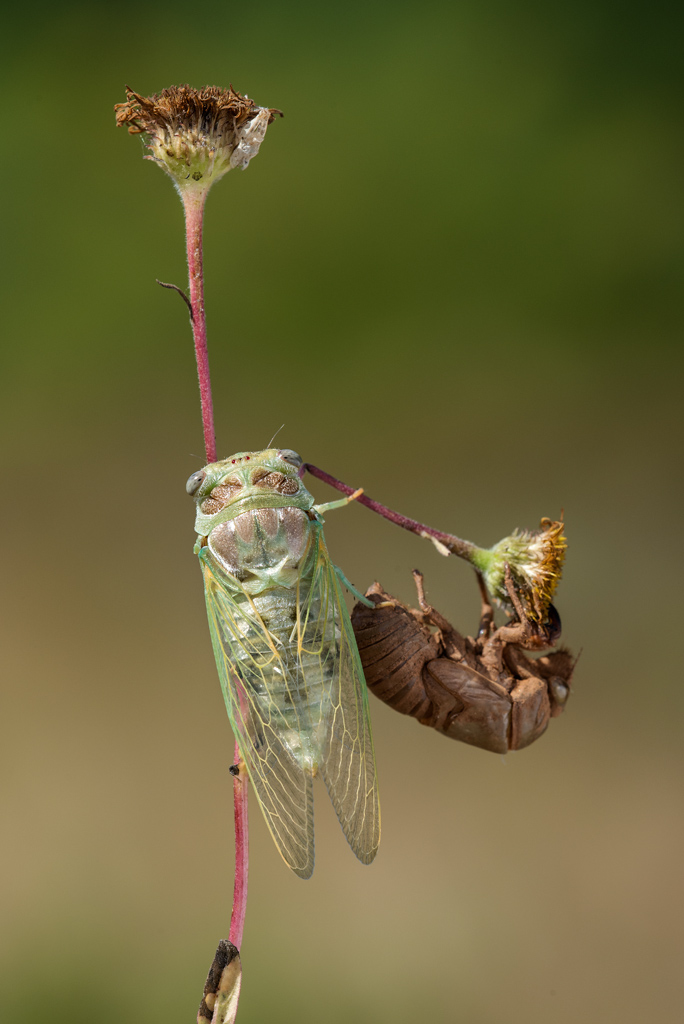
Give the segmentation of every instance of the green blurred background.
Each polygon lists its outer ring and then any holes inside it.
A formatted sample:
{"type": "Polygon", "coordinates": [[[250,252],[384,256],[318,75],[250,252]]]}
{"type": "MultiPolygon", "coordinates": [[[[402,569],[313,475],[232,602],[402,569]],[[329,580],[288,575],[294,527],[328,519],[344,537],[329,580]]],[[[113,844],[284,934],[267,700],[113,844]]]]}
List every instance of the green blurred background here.
{"type": "MultiPolygon", "coordinates": [[[[252,816],[252,857],[241,1022],[459,1022],[467,1024],[679,1021],[681,1012],[682,694],[678,629],[681,598],[681,298],[682,274],[681,7],[523,2],[279,4],[256,1],[245,7],[216,4],[36,4],[15,10],[3,45],[5,185],[1,402],[3,479],[3,868],[1,1018],[24,1023],[192,1022],[215,945],[228,931],[232,884],[231,739],[210,649],[185,479],[202,465],[199,411],[189,325],[181,301],[154,283],[185,279],[181,208],[169,182],[113,120],[126,83],[146,94],[175,83],[229,85],[283,111],[248,172],[231,174],[209,197],[205,252],[208,319],[220,454],[263,447],[283,422],[279,443],[409,515],[487,545],[564,507],[570,548],[558,600],[567,645],[582,653],[568,710],[533,748],[505,758],[458,745],[371,701],[383,808],[383,843],[372,868],[359,866],[344,842],[322,787],[317,792],[317,871],[305,884],[283,866],[256,811],[252,816]]],[[[468,568],[356,506],[327,517],[332,558],[364,589],[376,578],[404,600],[413,600],[411,568],[424,569],[430,600],[465,632],[477,626],[477,592],[468,568]]],[[[311,480],[320,501],[333,493],[311,480]]]]}

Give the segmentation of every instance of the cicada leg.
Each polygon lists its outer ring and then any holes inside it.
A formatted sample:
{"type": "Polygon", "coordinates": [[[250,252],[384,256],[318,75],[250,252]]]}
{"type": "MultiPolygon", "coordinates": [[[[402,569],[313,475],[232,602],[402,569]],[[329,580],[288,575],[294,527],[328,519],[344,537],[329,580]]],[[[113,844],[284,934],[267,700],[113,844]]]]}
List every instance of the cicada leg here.
{"type": "MultiPolygon", "coordinates": [[[[318,514],[322,514],[328,511],[346,506],[351,502],[358,499],[363,493],[363,488],[359,488],[351,494],[341,499],[313,506],[313,510],[318,514]]],[[[356,599],[368,607],[374,608],[375,604],[357,590],[347,578],[339,567],[333,566],[335,572],[339,580],[350,592],[356,599]]]]}
{"type": "Polygon", "coordinates": [[[313,506],[314,511],[320,514],[322,514],[327,511],[343,507],[347,505],[351,502],[358,499],[363,493],[363,488],[359,488],[351,494],[341,499],[313,506]]]}
{"type": "Polygon", "coordinates": [[[372,601],[359,592],[347,578],[339,567],[333,566],[336,574],[340,581],[350,592],[356,599],[368,607],[372,608],[376,607],[373,601],[372,601]]]}
{"type": "MultiPolygon", "coordinates": [[[[412,571],[417,592],[418,599],[422,615],[422,620],[425,624],[437,627],[442,642],[449,657],[460,661],[465,655],[465,645],[462,637],[441,614],[428,603],[425,595],[423,574],[417,569],[412,571]]],[[[412,613],[418,617],[418,613],[412,613]]]]}

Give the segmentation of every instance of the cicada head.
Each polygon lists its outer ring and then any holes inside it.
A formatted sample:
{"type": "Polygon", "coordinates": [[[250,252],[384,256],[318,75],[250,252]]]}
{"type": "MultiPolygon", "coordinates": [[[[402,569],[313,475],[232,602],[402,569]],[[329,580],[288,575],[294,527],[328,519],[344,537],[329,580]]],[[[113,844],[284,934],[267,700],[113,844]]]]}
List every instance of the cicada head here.
{"type": "Polygon", "coordinates": [[[192,475],[187,481],[186,489],[196,502],[197,510],[195,529],[200,536],[207,536],[215,526],[235,518],[245,512],[265,508],[293,507],[307,511],[314,505],[314,498],[302,483],[299,474],[303,461],[297,453],[289,449],[275,448],[257,452],[241,452],[221,461],[210,464],[192,475]]]}

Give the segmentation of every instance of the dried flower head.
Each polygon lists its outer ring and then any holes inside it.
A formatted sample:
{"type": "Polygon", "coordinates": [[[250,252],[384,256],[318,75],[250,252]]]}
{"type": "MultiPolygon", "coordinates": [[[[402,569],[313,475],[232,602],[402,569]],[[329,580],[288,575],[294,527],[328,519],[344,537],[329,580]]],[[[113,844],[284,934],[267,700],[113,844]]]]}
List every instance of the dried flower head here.
{"type": "Polygon", "coordinates": [[[256,106],[252,100],[230,88],[208,87],[199,90],[183,85],[166,88],[158,95],[144,97],[127,87],[127,101],[114,106],[117,126],[127,126],[130,134],[143,134],[150,153],[146,158],[155,161],[170,175],[179,191],[204,193],[229,170],[236,167],[245,168],[258,151],[268,126],[281,111],[256,106]]]}
{"type": "Polygon", "coordinates": [[[567,546],[563,522],[542,518],[539,531],[516,531],[489,549],[476,549],[472,557],[473,564],[481,571],[490,594],[500,605],[511,608],[511,600],[506,584],[506,567],[508,566],[511,581],[525,613],[531,621],[542,624],[546,621],[550,603],[562,573],[562,567],[567,546]]]}

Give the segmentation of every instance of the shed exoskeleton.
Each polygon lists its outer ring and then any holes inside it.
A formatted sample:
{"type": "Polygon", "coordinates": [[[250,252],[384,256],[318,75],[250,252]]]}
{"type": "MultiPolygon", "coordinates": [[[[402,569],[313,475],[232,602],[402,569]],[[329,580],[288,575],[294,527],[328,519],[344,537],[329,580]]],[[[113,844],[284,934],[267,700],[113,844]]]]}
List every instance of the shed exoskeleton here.
{"type": "Polygon", "coordinates": [[[533,660],[524,650],[548,648],[559,633],[560,622],[554,609],[552,631],[548,636],[530,629],[528,622],[517,622],[492,630],[490,615],[485,613],[480,637],[464,637],[425,601],[421,573],[415,572],[420,608],[412,609],[385,592],[379,583],[374,583],[365,594],[376,606],[372,609],[358,602],[352,613],[352,622],[368,687],[382,702],[451,738],[498,753],[521,749],[535,741],[546,729],[550,719],[561,713],[569,695],[574,659],[564,647],[533,660]]]}

